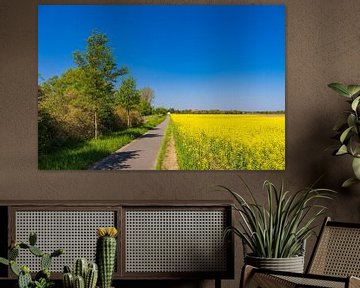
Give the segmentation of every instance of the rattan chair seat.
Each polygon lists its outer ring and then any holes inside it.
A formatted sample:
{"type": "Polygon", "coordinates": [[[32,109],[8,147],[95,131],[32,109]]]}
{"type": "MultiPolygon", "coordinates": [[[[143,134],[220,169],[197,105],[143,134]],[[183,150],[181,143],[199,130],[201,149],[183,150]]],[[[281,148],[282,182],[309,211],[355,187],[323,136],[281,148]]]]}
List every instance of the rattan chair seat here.
{"type": "Polygon", "coordinates": [[[335,222],[326,217],[308,267],[305,274],[281,272],[261,269],[257,269],[248,265],[244,267],[240,285],[242,288],[251,287],[261,288],[284,287],[315,287],[338,288],[351,288],[360,287],[360,224],[351,223],[335,222]]]}

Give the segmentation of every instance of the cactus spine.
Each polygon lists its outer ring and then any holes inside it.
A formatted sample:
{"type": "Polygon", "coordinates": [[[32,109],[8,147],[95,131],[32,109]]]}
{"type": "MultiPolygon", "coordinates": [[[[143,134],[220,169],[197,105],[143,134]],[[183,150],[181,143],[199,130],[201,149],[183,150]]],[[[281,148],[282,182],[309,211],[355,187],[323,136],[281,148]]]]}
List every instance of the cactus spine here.
{"type": "Polygon", "coordinates": [[[29,243],[31,246],[35,246],[37,241],[37,237],[36,233],[32,232],[31,232],[29,236],[29,243]]]}
{"type": "Polygon", "coordinates": [[[73,288],[74,278],[72,274],[73,273],[64,273],[62,278],[63,282],[63,287],[66,288],[73,288]]]}
{"type": "Polygon", "coordinates": [[[17,276],[19,276],[20,272],[21,272],[20,268],[19,268],[14,260],[11,260],[9,263],[11,269],[13,273],[17,276]]]}
{"type": "Polygon", "coordinates": [[[86,273],[88,264],[86,259],[84,258],[80,258],[75,261],[74,274],[77,276],[81,276],[84,280],[86,273]]]}
{"type": "Polygon", "coordinates": [[[97,233],[99,237],[97,241],[96,256],[97,263],[99,270],[99,280],[100,288],[111,288],[112,276],[114,269],[116,254],[116,240],[117,232],[116,228],[112,227],[108,227],[106,228],[98,228],[97,233]]]}
{"type": "Polygon", "coordinates": [[[74,277],[74,288],[85,288],[84,280],[82,276],[78,276],[78,275],[74,277]]]}
{"type": "Polygon", "coordinates": [[[9,260],[15,261],[19,254],[19,247],[18,245],[8,251],[8,254],[9,260]]]}
{"type": "Polygon", "coordinates": [[[34,255],[38,257],[42,257],[44,253],[37,247],[35,246],[31,246],[28,248],[30,252],[34,255]]]}
{"type": "Polygon", "coordinates": [[[26,269],[22,269],[18,277],[18,284],[19,288],[28,288],[31,283],[32,283],[32,279],[30,274],[29,272],[29,268],[25,266],[22,268],[28,268],[26,269]]]}
{"type": "Polygon", "coordinates": [[[96,263],[91,263],[88,265],[88,269],[86,273],[85,284],[85,288],[95,288],[96,286],[97,281],[98,277],[98,267],[96,263]]]}
{"type": "Polygon", "coordinates": [[[89,262],[84,258],[80,258],[75,261],[74,266],[74,270],[73,274],[68,266],[64,266],[63,281],[63,288],[95,288],[97,283],[98,275],[98,271],[96,263],[92,263],[86,264],[89,262]]]}
{"type": "Polygon", "coordinates": [[[52,261],[52,258],[50,254],[44,253],[42,257],[41,258],[41,269],[49,269],[52,261]]]}

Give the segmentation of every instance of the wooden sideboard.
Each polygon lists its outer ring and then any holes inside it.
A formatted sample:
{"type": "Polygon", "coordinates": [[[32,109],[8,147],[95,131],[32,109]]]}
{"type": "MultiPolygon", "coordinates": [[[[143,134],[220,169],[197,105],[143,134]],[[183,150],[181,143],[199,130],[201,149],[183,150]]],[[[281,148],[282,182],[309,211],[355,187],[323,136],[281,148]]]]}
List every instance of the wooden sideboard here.
{"type": "MultiPolygon", "coordinates": [[[[71,265],[75,258],[82,256],[94,260],[96,237],[96,227],[103,226],[115,226],[119,229],[116,269],[114,276],[114,281],[175,280],[188,280],[215,279],[216,287],[220,287],[222,279],[234,279],[234,241],[233,236],[223,239],[223,230],[232,224],[233,214],[230,203],[225,203],[220,201],[160,202],[129,201],[124,202],[77,201],[73,202],[15,201],[0,203],[0,225],[2,229],[0,236],[0,256],[6,256],[8,247],[12,240],[25,241],[30,231],[38,232],[39,245],[42,249],[65,248],[65,254],[56,259],[51,267],[54,279],[60,279],[63,265],[71,265]]],[[[13,281],[14,275],[5,266],[0,265],[0,280],[4,284],[13,281]]],[[[29,264],[31,269],[36,271],[36,260],[26,255],[21,255],[20,260],[29,264]]]]}

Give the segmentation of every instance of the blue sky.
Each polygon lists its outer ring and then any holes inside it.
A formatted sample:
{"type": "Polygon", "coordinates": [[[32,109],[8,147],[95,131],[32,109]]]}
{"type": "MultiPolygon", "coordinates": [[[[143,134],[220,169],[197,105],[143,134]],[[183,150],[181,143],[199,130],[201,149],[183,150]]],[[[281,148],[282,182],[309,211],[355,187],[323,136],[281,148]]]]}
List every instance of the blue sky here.
{"type": "Polygon", "coordinates": [[[219,109],[226,110],[233,109],[250,111],[257,110],[285,110],[285,5],[166,5],[38,5],[38,71],[45,80],[54,75],[60,75],[67,69],[75,66],[72,55],[75,50],[85,50],[86,40],[93,30],[101,31],[108,36],[115,58],[119,66],[127,65],[132,76],[136,79],[138,88],[151,87],[155,92],[155,106],[173,107],[179,109],[219,109]]]}

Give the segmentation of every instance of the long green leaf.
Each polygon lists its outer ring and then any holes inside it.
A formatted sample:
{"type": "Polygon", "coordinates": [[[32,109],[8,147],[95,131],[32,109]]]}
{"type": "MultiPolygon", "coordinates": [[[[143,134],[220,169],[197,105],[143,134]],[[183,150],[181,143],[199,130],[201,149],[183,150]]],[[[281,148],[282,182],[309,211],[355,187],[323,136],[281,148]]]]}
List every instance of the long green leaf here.
{"type": "Polygon", "coordinates": [[[351,186],[355,184],[359,184],[360,182],[360,180],[354,177],[353,177],[351,178],[350,178],[343,182],[342,187],[346,188],[351,186]]]}
{"type": "Polygon", "coordinates": [[[353,126],[349,127],[343,131],[340,137],[341,144],[342,142],[343,144],[346,139],[350,131],[352,130],[353,126]]]}
{"type": "Polygon", "coordinates": [[[339,83],[332,83],[327,86],[332,89],[341,95],[346,97],[349,98],[351,97],[351,95],[346,85],[339,83]]]}
{"type": "Polygon", "coordinates": [[[356,178],[360,180],[360,158],[354,157],[353,159],[352,166],[354,173],[355,174],[356,178]]]}
{"type": "Polygon", "coordinates": [[[354,126],[355,126],[356,122],[356,116],[352,113],[350,113],[347,119],[347,122],[349,127],[354,126]]]}
{"type": "Polygon", "coordinates": [[[288,257],[298,255],[301,251],[303,243],[313,232],[313,224],[318,217],[324,213],[325,207],[316,203],[321,200],[331,199],[332,190],[326,189],[313,189],[314,183],[310,188],[306,188],[293,193],[285,191],[282,184],[280,189],[277,189],[275,185],[268,181],[265,181],[263,186],[267,194],[267,205],[263,206],[256,202],[256,200],[249,187],[245,184],[246,191],[251,197],[252,202],[248,202],[239,194],[225,187],[221,187],[229,193],[235,198],[237,205],[234,204],[234,208],[240,215],[240,228],[233,229],[234,234],[240,237],[256,256],[263,257],[288,257]],[[312,216],[308,217],[311,212],[312,216]]]}
{"type": "Polygon", "coordinates": [[[242,182],[245,187],[247,192],[250,196],[252,200],[254,203],[254,204],[258,205],[256,198],[255,198],[253,193],[252,192],[250,188],[241,176],[237,175],[238,177],[242,182]]]}
{"type": "Polygon", "coordinates": [[[360,92],[360,85],[356,85],[352,84],[353,85],[348,85],[347,87],[348,93],[349,91],[350,96],[354,96],[360,92]]]}
{"type": "Polygon", "coordinates": [[[352,102],[351,107],[353,111],[356,111],[360,100],[360,96],[356,97],[352,102]]]}
{"type": "Polygon", "coordinates": [[[9,265],[9,260],[5,258],[1,257],[0,258],[0,263],[5,265],[9,265]]]}

